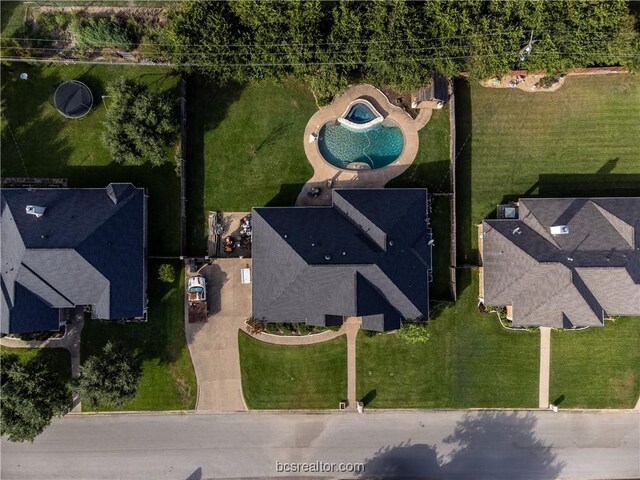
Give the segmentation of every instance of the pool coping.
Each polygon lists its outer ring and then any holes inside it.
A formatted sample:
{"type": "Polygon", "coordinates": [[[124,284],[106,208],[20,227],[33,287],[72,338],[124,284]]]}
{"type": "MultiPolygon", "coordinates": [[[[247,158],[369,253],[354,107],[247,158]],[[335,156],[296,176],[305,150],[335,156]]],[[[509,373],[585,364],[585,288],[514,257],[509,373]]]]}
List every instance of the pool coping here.
{"type": "Polygon", "coordinates": [[[331,205],[331,189],[336,188],[381,188],[392,179],[404,172],[413,162],[417,154],[419,143],[418,131],[419,126],[411,116],[401,108],[393,105],[381,91],[369,84],[360,84],[349,87],[330,104],[318,110],[308,121],[303,138],[305,154],[314,170],[313,176],[303,187],[295,205],[331,205]],[[389,165],[378,169],[356,170],[342,169],[332,165],[324,159],[319,150],[317,139],[319,131],[324,124],[341,117],[351,103],[360,98],[367,100],[385,119],[390,119],[399,126],[404,138],[404,148],[399,157],[389,165]],[[322,190],[319,196],[311,197],[307,194],[313,187],[318,187],[322,190]],[[310,142],[310,138],[316,139],[310,142]]]}

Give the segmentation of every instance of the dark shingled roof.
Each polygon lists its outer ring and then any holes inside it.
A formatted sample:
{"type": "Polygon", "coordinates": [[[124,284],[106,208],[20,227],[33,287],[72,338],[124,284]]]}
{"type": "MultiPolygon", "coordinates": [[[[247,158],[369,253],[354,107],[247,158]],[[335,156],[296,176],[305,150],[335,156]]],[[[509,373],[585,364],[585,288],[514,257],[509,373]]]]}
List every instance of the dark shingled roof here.
{"type": "Polygon", "coordinates": [[[565,199],[519,199],[519,220],[485,220],[482,225],[483,251],[484,303],[488,305],[512,305],[513,324],[519,326],[538,325],[563,328],[575,326],[602,326],[605,317],[617,315],[640,315],[640,198],[569,198],[565,199]],[[567,226],[568,234],[551,235],[551,226],[567,226]]]}
{"type": "Polygon", "coordinates": [[[58,309],[91,304],[94,317],[106,319],[137,318],[143,317],[146,306],[145,284],[146,240],[146,198],[143,189],[139,189],[130,184],[112,184],[104,189],[3,189],[2,194],[2,333],[8,333],[58,329],[58,309]],[[39,218],[26,212],[27,205],[45,207],[44,214],[39,218]]]}
{"type": "Polygon", "coordinates": [[[402,318],[428,318],[428,284],[431,272],[431,234],[427,212],[427,191],[423,189],[339,189],[333,191],[333,205],[325,207],[257,208],[253,210],[253,316],[260,320],[274,322],[305,322],[311,325],[336,325],[336,318],[348,316],[363,316],[363,327],[375,330],[388,330],[398,328],[402,318]]]}

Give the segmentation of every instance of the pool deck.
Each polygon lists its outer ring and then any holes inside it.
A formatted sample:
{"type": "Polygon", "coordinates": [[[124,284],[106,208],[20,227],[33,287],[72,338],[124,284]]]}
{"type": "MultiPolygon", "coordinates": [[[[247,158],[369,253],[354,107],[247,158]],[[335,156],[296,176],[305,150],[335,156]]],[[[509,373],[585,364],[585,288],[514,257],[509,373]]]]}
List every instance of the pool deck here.
{"type": "Polygon", "coordinates": [[[305,153],[314,170],[313,177],[304,185],[295,205],[331,205],[331,190],[335,188],[381,188],[392,179],[402,173],[411,165],[417,154],[419,143],[418,130],[428,122],[431,112],[420,115],[415,120],[404,110],[390,103],[386,96],[379,90],[369,84],[359,84],[348,88],[345,93],[339,96],[329,105],[320,109],[310,119],[306,127],[303,138],[305,153]],[[330,164],[323,158],[319,150],[317,140],[309,142],[311,136],[317,137],[321,128],[325,123],[333,121],[342,116],[350,103],[358,98],[362,98],[370,102],[381,115],[397,123],[404,135],[404,148],[399,158],[388,166],[378,169],[355,170],[341,169],[330,164]],[[311,197],[307,194],[313,187],[318,187],[322,190],[319,196],[311,197]]]}

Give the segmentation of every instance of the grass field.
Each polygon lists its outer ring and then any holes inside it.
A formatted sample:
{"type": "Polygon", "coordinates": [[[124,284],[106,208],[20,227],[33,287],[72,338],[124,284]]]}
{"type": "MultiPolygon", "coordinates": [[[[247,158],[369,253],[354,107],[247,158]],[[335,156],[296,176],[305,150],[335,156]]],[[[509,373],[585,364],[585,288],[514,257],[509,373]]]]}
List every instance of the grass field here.
{"type": "Polygon", "coordinates": [[[189,203],[188,216],[189,248],[193,254],[203,254],[206,248],[206,213],[211,210],[234,211],[249,211],[251,207],[269,205],[293,205],[302,185],[311,177],[313,170],[306,158],[303,147],[303,132],[309,119],[317,109],[312,94],[304,84],[292,80],[283,82],[262,81],[244,86],[234,85],[222,89],[207,83],[201,78],[189,79],[188,99],[188,181],[189,203]]]}
{"type": "Polygon", "coordinates": [[[0,346],[0,353],[5,354],[14,354],[18,356],[23,363],[37,357],[43,360],[51,365],[51,371],[59,376],[63,380],[68,381],[71,377],[71,361],[70,354],[66,349],[60,348],[11,348],[0,346]]]}
{"type": "Polygon", "coordinates": [[[622,317],[614,322],[606,322],[605,328],[590,328],[584,331],[572,332],[552,331],[551,360],[550,399],[563,408],[633,408],[640,397],[640,317],[622,317]]]}
{"type": "MultiPolygon", "coordinates": [[[[123,166],[114,162],[103,145],[101,138],[106,109],[110,98],[102,99],[107,84],[120,76],[136,79],[149,85],[153,91],[173,91],[177,95],[178,76],[165,69],[156,67],[77,65],[16,64],[2,64],[2,111],[1,124],[2,176],[31,177],[67,177],[69,187],[105,187],[111,182],[131,182],[140,187],[145,187],[149,195],[149,250],[152,255],[178,255],[180,246],[180,198],[179,181],[174,171],[174,161],[160,167],[143,166],[135,167],[123,166]],[[53,94],[58,84],[65,79],[80,79],[91,88],[94,100],[94,108],[85,118],[73,120],[67,119],[58,113],[53,104],[53,94]],[[28,80],[22,81],[18,77],[21,72],[29,73],[28,80]]],[[[167,154],[173,159],[173,150],[167,154]]]]}
{"type": "Polygon", "coordinates": [[[357,397],[370,407],[379,408],[458,408],[481,407],[536,407],[538,402],[539,332],[511,332],[501,328],[494,314],[481,315],[476,308],[478,274],[474,271],[470,286],[460,295],[457,304],[441,304],[432,308],[429,326],[431,337],[426,344],[407,345],[394,334],[380,334],[370,337],[360,332],[357,345],[357,397]]]}
{"type": "MultiPolygon", "coordinates": [[[[449,111],[446,107],[441,110],[434,110],[430,121],[419,133],[420,144],[416,158],[409,168],[402,174],[389,182],[387,188],[428,188],[430,193],[446,193],[451,192],[451,181],[449,175],[449,111]]],[[[433,270],[434,280],[430,289],[431,299],[446,300],[451,298],[449,269],[450,263],[450,199],[446,197],[433,197],[432,210],[430,218],[435,242],[433,248],[433,270]]]]}
{"type": "Polygon", "coordinates": [[[498,203],[527,196],[547,197],[640,195],[640,150],[637,145],[640,134],[640,77],[629,75],[600,75],[589,77],[569,77],[560,89],[552,93],[529,93],[514,89],[493,89],[462,81],[456,81],[457,150],[459,155],[457,164],[458,246],[459,263],[477,262],[477,243],[475,225],[494,211],[498,203]]]}
{"type": "MultiPolygon", "coordinates": [[[[132,323],[86,320],[82,335],[81,353],[83,361],[90,355],[98,353],[106,342],[110,340],[124,345],[142,361],[143,372],[136,396],[124,406],[124,410],[167,410],[194,409],[196,399],[196,380],[185,338],[183,321],[184,309],[183,298],[184,282],[182,269],[176,264],[176,281],[172,284],[166,284],[157,280],[158,262],[150,262],[148,291],[149,299],[148,322],[132,323]]],[[[99,410],[109,410],[107,407],[99,410]]]]}
{"type": "Polygon", "coordinates": [[[332,340],[318,344],[302,346],[283,346],[264,343],[251,337],[243,332],[239,332],[239,339],[243,393],[248,407],[254,409],[337,409],[340,401],[347,398],[347,366],[346,339],[344,335],[332,340]]]}

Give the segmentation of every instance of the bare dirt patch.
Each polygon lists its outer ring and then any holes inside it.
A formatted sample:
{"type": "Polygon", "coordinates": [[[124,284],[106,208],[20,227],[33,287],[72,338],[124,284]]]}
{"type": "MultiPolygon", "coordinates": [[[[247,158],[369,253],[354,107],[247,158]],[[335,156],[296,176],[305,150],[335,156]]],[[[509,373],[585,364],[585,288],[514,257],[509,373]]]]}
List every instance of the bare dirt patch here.
{"type": "Polygon", "coordinates": [[[479,82],[482,86],[490,88],[516,88],[528,92],[552,92],[558,90],[564,83],[566,76],[560,76],[556,82],[549,86],[544,86],[540,83],[543,78],[547,76],[543,73],[529,74],[506,75],[501,77],[496,77],[484,80],[479,82]]]}

